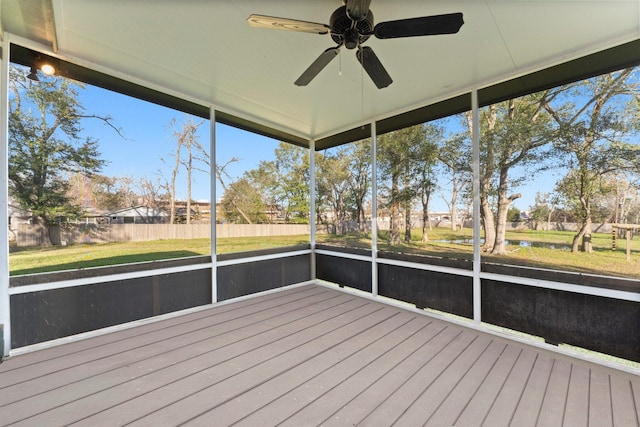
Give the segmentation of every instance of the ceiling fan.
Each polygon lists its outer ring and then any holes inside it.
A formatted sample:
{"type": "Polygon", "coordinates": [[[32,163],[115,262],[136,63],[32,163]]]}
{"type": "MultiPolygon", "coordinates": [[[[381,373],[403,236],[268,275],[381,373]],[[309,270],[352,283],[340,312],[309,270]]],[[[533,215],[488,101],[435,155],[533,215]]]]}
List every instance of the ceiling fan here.
{"type": "Polygon", "coordinates": [[[369,8],[371,0],[343,0],[344,5],[333,12],[330,18],[329,25],[292,19],[252,14],[248,19],[249,26],[319,34],[329,34],[337,46],[326,49],[302,74],[294,83],[298,86],[306,86],[336,57],[339,52],[340,47],[344,46],[348,49],[357,49],[356,57],[375,84],[379,89],[389,86],[393,81],[378,58],[370,47],[361,45],[372,35],[379,39],[384,39],[457,33],[464,22],[462,13],[454,13],[413,18],[382,22],[374,26],[373,14],[369,8]]]}

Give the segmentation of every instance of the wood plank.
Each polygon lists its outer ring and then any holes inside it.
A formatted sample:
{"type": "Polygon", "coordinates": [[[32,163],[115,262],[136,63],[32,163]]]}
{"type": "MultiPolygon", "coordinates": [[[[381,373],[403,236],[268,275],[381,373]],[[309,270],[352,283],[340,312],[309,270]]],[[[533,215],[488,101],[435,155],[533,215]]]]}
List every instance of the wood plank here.
{"type": "MultiPolygon", "coordinates": [[[[454,419],[450,419],[445,423],[450,425],[473,426],[477,426],[481,425],[503,387],[508,377],[512,372],[523,350],[519,345],[508,344],[505,349],[503,354],[497,359],[495,364],[471,397],[467,404],[460,408],[454,419]]],[[[462,403],[453,401],[458,404],[462,403]]]]}
{"type": "MultiPolygon", "coordinates": [[[[537,360],[538,353],[528,348],[524,348],[518,356],[517,360],[507,376],[504,383],[492,403],[488,401],[485,410],[484,418],[480,418],[476,415],[479,408],[472,403],[462,414],[457,423],[462,426],[469,425],[503,426],[509,425],[529,379],[534,366],[537,360]]],[[[479,399],[477,405],[481,405],[479,399]]]]}
{"type": "Polygon", "coordinates": [[[253,306],[258,312],[262,306],[283,303],[289,298],[297,298],[332,292],[328,289],[317,286],[286,289],[280,292],[253,299],[249,299],[224,305],[214,306],[195,312],[168,319],[157,320],[144,325],[137,326],[60,345],[41,350],[31,352],[7,359],[0,366],[0,374],[11,370],[33,365],[39,363],[47,363],[53,359],[60,358],[83,351],[88,351],[103,346],[110,346],[131,338],[135,338],[150,333],[212,316],[218,316],[224,313],[242,310],[250,312],[253,306]]]}
{"type": "MultiPolygon", "coordinates": [[[[429,399],[438,399],[438,393],[446,392],[452,381],[457,383],[459,372],[465,371],[491,343],[491,338],[467,332],[462,335],[472,335],[467,344],[462,348],[451,343],[440,355],[433,360],[437,363],[430,363],[413,376],[385,400],[381,405],[377,407],[366,417],[361,422],[366,425],[391,425],[401,418],[407,409],[422,396],[426,394],[429,399]],[[429,388],[435,383],[434,389],[429,388]]],[[[431,415],[431,411],[424,411],[425,416],[431,415]]]]}
{"type": "MultiPolygon", "coordinates": [[[[550,377],[555,361],[555,359],[544,353],[538,355],[536,362],[531,371],[526,385],[517,403],[511,419],[509,425],[521,427],[535,426],[542,404],[550,377]]],[[[484,425],[490,425],[487,418],[484,425]]]]}
{"type": "Polygon", "coordinates": [[[632,394],[634,398],[634,405],[636,412],[636,422],[638,427],[640,427],[640,375],[638,376],[632,377],[630,381],[632,394]]]}
{"type": "Polygon", "coordinates": [[[0,426],[16,421],[18,425],[115,425],[129,423],[144,425],[188,423],[192,425],[283,425],[288,426],[325,425],[449,425],[476,426],[627,425],[639,427],[640,377],[518,343],[321,286],[306,286],[233,303],[30,354],[13,358],[0,365],[0,426]]]}
{"type": "MultiPolygon", "coordinates": [[[[60,387],[90,378],[91,383],[90,388],[114,386],[113,382],[106,384],[99,384],[99,375],[112,379],[117,377],[118,373],[113,371],[121,368],[139,364],[146,360],[150,366],[136,376],[144,374],[147,369],[160,369],[169,363],[168,358],[171,354],[179,354],[177,361],[182,357],[192,357],[203,351],[210,351],[214,348],[206,346],[209,340],[224,336],[226,340],[218,338],[218,345],[225,345],[230,341],[242,339],[252,334],[257,334],[280,321],[292,321],[288,316],[305,316],[320,309],[338,304],[342,301],[354,300],[353,297],[327,293],[309,296],[298,300],[285,299],[286,303],[291,311],[285,315],[280,304],[271,304],[254,308],[263,309],[253,313],[242,310],[233,313],[231,318],[228,311],[221,316],[210,316],[206,319],[209,323],[201,323],[201,319],[191,323],[193,330],[183,323],[176,325],[172,332],[160,331],[153,335],[156,340],[146,344],[147,336],[143,345],[131,344],[131,349],[119,353],[111,350],[113,354],[109,357],[104,356],[98,349],[94,349],[95,358],[84,364],[76,364],[69,368],[59,370],[56,362],[49,365],[52,372],[24,382],[3,388],[0,397],[0,406],[15,402],[20,402],[26,405],[31,404],[29,397],[36,397],[35,401],[41,403],[39,396],[50,390],[54,390],[59,402],[65,395],[60,387]],[[157,366],[158,356],[162,363],[157,366]],[[197,350],[204,346],[205,350],[197,350]]],[[[124,377],[130,379],[133,374],[129,368],[124,377]]],[[[14,377],[17,372],[12,371],[14,377]]]]}
{"type": "Polygon", "coordinates": [[[254,424],[275,425],[287,418],[288,415],[306,402],[311,402],[320,394],[351,375],[357,369],[376,360],[390,348],[394,347],[406,339],[425,323],[418,321],[415,314],[404,312],[367,331],[327,351],[323,351],[286,372],[207,412],[192,420],[189,425],[210,425],[212,418],[221,425],[237,424],[242,418],[242,424],[249,425],[254,424]],[[246,416],[266,407],[254,421],[246,420],[246,416]],[[277,399],[280,405],[274,403],[277,399]],[[289,398],[283,398],[286,394],[289,398]]]}
{"type": "MultiPolygon", "coordinates": [[[[386,399],[421,370],[431,363],[430,367],[436,370],[435,366],[446,366],[446,356],[439,356],[454,347],[460,350],[465,349],[474,338],[474,334],[466,334],[454,327],[448,326],[431,338],[426,340],[415,352],[411,352],[408,357],[391,364],[390,368],[375,375],[374,382],[369,385],[360,393],[350,400],[345,401],[339,410],[326,414],[322,424],[326,426],[333,426],[356,425],[376,408],[383,404],[386,399]]],[[[294,427],[302,425],[308,412],[303,411],[294,415],[281,425],[294,427]]],[[[314,402],[311,408],[317,412],[322,410],[322,406],[329,398],[319,401],[320,406],[314,402]]],[[[336,401],[341,399],[337,396],[332,396],[336,401]]],[[[332,408],[336,406],[334,401],[332,408]]]]}
{"type": "MultiPolygon", "coordinates": [[[[268,414],[274,418],[264,418],[269,421],[273,419],[274,424],[281,423],[285,425],[302,425],[324,424],[343,408],[354,406],[350,403],[360,396],[381,378],[389,374],[391,370],[406,362],[444,331],[446,325],[439,322],[428,322],[419,330],[401,343],[390,349],[370,364],[362,365],[353,371],[350,376],[346,376],[333,387],[328,387],[317,395],[310,394],[307,399],[308,392],[305,387],[302,402],[298,403],[300,393],[287,395],[275,402],[267,408],[251,415],[242,421],[241,425],[252,426],[259,422],[262,416],[268,414]]],[[[340,374],[332,371],[332,377],[340,374]]]]}
{"type": "Polygon", "coordinates": [[[570,378],[572,370],[572,364],[566,360],[556,359],[548,382],[543,401],[538,418],[537,425],[553,427],[554,426],[562,426],[565,410],[566,400],[568,392],[570,378]]]}
{"type": "Polygon", "coordinates": [[[266,361],[238,374],[221,384],[206,387],[173,404],[156,411],[133,425],[156,425],[160,423],[167,423],[175,425],[191,420],[193,414],[200,415],[215,407],[226,403],[246,392],[267,382],[274,381],[276,377],[283,375],[316,357],[329,355],[329,358],[347,350],[356,341],[370,342],[370,334],[375,335],[378,328],[383,324],[399,316],[397,310],[382,308],[362,317],[349,319],[347,324],[325,335],[310,341],[278,357],[266,361]]]}
{"type": "MultiPolygon", "coordinates": [[[[134,380],[143,381],[145,377],[162,373],[164,369],[188,360],[195,366],[202,360],[208,364],[210,355],[218,349],[234,346],[239,347],[238,351],[244,351],[242,342],[259,336],[273,328],[292,323],[303,317],[345,304],[363,304],[363,302],[347,295],[333,295],[339,298],[326,298],[320,301],[317,296],[310,301],[305,301],[305,306],[299,306],[300,301],[291,303],[290,308],[298,308],[287,313],[283,313],[281,307],[274,307],[272,312],[278,316],[270,316],[266,322],[262,315],[238,329],[229,329],[222,333],[211,327],[210,332],[215,336],[180,347],[175,347],[175,341],[161,344],[171,346],[168,351],[161,348],[153,358],[141,359],[133,363],[127,359],[120,363],[115,355],[110,363],[116,365],[117,369],[95,375],[90,375],[99,368],[90,363],[69,372],[65,371],[51,376],[60,381],[78,376],[85,376],[84,380],[66,383],[48,392],[36,393],[30,398],[15,401],[11,408],[10,419],[19,419],[26,413],[36,414],[72,402],[89,394],[107,390],[134,380]]],[[[43,387],[37,382],[26,387],[33,394],[32,387],[43,387]]],[[[229,325],[237,324],[232,321],[229,325]]]]}
{"type": "MultiPolygon", "coordinates": [[[[209,328],[213,325],[227,322],[260,312],[261,308],[253,305],[237,308],[230,306],[224,310],[216,310],[200,313],[196,316],[190,316],[190,321],[184,321],[180,318],[172,319],[161,322],[164,326],[157,329],[158,325],[147,332],[145,327],[134,328],[128,332],[131,336],[124,339],[117,339],[121,334],[109,334],[109,338],[106,343],[71,353],[65,351],[61,357],[52,356],[58,353],[58,348],[54,348],[37,352],[41,361],[24,365],[22,357],[18,358],[15,364],[13,358],[0,365],[3,369],[1,373],[3,380],[1,390],[8,386],[57,371],[74,367],[90,361],[111,356],[120,352],[139,348],[165,340],[170,340],[182,337],[182,335],[209,328]]],[[[306,297],[293,294],[290,298],[274,299],[270,302],[264,302],[264,307],[275,306],[285,306],[289,300],[301,299],[306,297]]],[[[313,298],[314,294],[310,294],[305,298],[313,298]]],[[[72,343],[71,347],[75,348],[77,343],[72,343]]]]}
{"type": "Polygon", "coordinates": [[[447,377],[453,387],[447,387],[450,391],[445,395],[446,389],[441,392],[434,391],[430,393],[442,401],[436,406],[436,400],[427,397],[426,393],[422,397],[423,402],[418,401],[407,411],[400,421],[408,420],[410,422],[422,423],[427,426],[453,425],[455,421],[477,392],[495,366],[507,347],[506,343],[499,341],[492,341],[488,348],[461,377],[457,383],[447,377]],[[436,408],[432,415],[425,419],[426,414],[430,411],[432,406],[436,408]],[[428,399],[428,405],[422,415],[424,399],[428,399]]]}
{"type": "Polygon", "coordinates": [[[613,417],[611,401],[611,394],[609,373],[601,369],[594,369],[591,371],[590,390],[589,419],[591,425],[602,427],[613,427],[613,417]]]}
{"type": "Polygon", "coordinates": [[[450,425],[458,416],[463,408],[468,402],[506,347],[504,343],[490,340],[482,350],[475,354],[471,354],[472,346],[466,351],[431,384],[424,391],[407,409],[396,422],[401,425],[433,425],[437,426],[450,425]]]}
{"type": "MultiPolygon", "coordinates": [[[[134,373],[128,381],[100,392],[70,402],[53,410],[39,414],[34,419],[44,421],[58,419],[60,424],[68,423],[127,402],[134,406],[140,400],[144,400],[147,393],[160,392],[164,386],[180,381],[187,382],[194,376],[205,375],[208,381],[221,381],[235,372],[237,365],[256,364],[256,354],[260,358],[259,350],[267,347],[274,352],[284,352],[298,343],[293,341],[302,333],[321,334],[323,322],[335,318],[346,311],[361,309],[369,305],[366,301],[348,297],[348,302],[317,311],[302,318],[294,318],[270,329],[261,330],[259,334],[252,334],[246,339],[230,341],[220,346],[213,346],[209,343],[187,349],[177,349],[174,356],[159,355],[159,360],[167,368],[157,369],[150,368],[148,362],[126,366],[125,370],[134,369],[134,373]],[[287,339],[286,345],[278,346],[284,335],[287,339]],[[214,367],[222,367],[216,371],[214,367]],[[216,375],[209,371],[213,369],[216,375]],[[188,350],[195,352],[189,354],[188,350]]],[[[161,393],[164,399],[170,398],[171,394],[161,393]]],[[[282,312],[286,319],[288,313],[282,312]]]]}
{"type": "Polygon", "coordinates": [[[616,373],[612,373],[610,377],[611,385],[611,394],[613,421],[613,425],[618,426],[634,426],[638,427],[638,416],[633,394],[632,385],[630,380],[621,376],[616,373]]]}
{"type": "Polygon", "coordinates": [[[383,374],[416,351],[427,341],[431,339],[444,329],[445,325],[430,321],[420,316],[409,323],[399,331],[394,333],[394,339],[390,338],[378,343],[363,356],[354,358],[304,383],[253,412],[247,411],[237,426],[268,425],[275,425],[285,422],[307,425],[320,424],[327,416],[343,407],[345,403],[357,396],[383,374]]]}
{"type": "Polygon", "coordinates": [[[573,364],[570,379],[565,409],[564,420],[564,425],[571,426],[588,426],[589,402],[590,377],[591,373],[589,368],[580,364],[573,364]]]}
{"type": "MultiPolygon", "coordinates": [[[[166,380],[166,374],[156,378],[152,389],[146,393],[132,398],[122,399],[121,393],[101,393],[90,400],[92,405],[104,406],[105,398],[114,403],[105,411],[83,420],[80,424],[89,426],[102,423],[122,424],[134,421],[145,415],[150,414],[170,406],[177,411],[166,414],[171,417],[179,418],[185,414],[183,410],[178,411],[174,404],[183,402],[192,396],[205,396],[201,392],[211,389],[213,399],[223,399],[244,381],[255,382],[259,375],[270,375],[282,364],[289,368],[291,362],[305,344],[314,341],[317,346],[330,346],[340,341],[353,330],[347,327],[353,325],[355,329],[368,321],[372,323],[380,319],[374,314],[384,310],[381,315],[387,315],[388,311],[378,305],[368,302],[358,301],[358,305],[348,312],[344,309],[324,312],[321,318],[316,317],[306,321],[296,321],[288,328],[260,335],[265,339],[260,345],[248,345],[244,352],[223,358],[223,363],[215,363],[204,361],[205,365],[194,370],[190,363],[177,365],[178,375],[166,380]],[[234,386],[229,385],[233,379],[234,386]]],[[[165,423],[173,424],[168,418],[165,423]]],[[[187,408],[187,414],[193,409],[187,408]]]]}

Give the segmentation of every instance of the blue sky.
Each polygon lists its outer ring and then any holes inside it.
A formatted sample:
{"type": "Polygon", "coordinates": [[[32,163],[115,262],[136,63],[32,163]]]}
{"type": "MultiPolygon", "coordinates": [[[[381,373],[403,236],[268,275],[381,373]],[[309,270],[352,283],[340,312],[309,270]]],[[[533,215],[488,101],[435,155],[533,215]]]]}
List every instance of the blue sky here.
{"type": "MultiPolygon", "coordinates": [[[[181,112],[95,87],[87,86],[85,91],[81,91],[81,102],[88,114],[109,115],[114,125],[122,130],[122,136],[101,121],[88,119],[83,121],[84,133],[98,139],[102,156],[109,163],[102,169],[102,174],[109,176],[130,176],[135,178],[146,177],[154,180],[159,169],[168,181],[174,163],[175,139],[172,134],[171,122],[174,118],[180,126],[189,116],[181,112]]],[[[260,160],[273,158],[273,153],[278,141],[219,124],[216,128],[218,162],[226,162],[234,156],[240,158],[239,162],[228,167],[227,171],[234,177],[240,176],[245,169],[255,168],[260,160]]],[[[192,198],[196,200],[210,200],[209,176],[195,170],[192,185],[192,198]]],[[[208,149],[210,142],[210,125],[207,119],[200,127],[198,134],[200,143],[208,149]]],[[[177,198],[186,199],[186,171],[182,167],[177,178],[178,190],[177,198]]],[[[217,188],[218,195],[222,195],[222,188],[217,188]]],[[[194,116],[193,120],[197,122],[202,120],[194,116]]]]}
{"type": "MultiPolygon", "coordinates": [[[[109,163],[102,169],[102,174],[113,177],[128,176],[135,178],[146,177],[155,181],[160,169],[167,181],[170,176],[174,160],[172,154],[175,149],[175,140],[172,135],[171,121],[175,119],[181,124],[188,116],[184,113],[116,93],[87,85],[80,95],[81,102],[88,114],[107,115],[111,116],[114,125],[122,130],[122,136],[118,135],[112,128],[97,120],[85,120],[83,126],[86,134],[98,139],[102,156],[109,163]]],[[[218,163],[223,164],[237,156],[241,161],[229,165],[226,170],[233,178],[240,177],[244,171],[256,168],[261,160],[272,160],[278,141],[218,123],[216,130],[218,163]]],[[[556,178],[550,172],[531,178],[527,183],[512,192],[522,192],[523,197],[513,204],[521,210],[527,210],[534,202],[536,191],[551,192],[556,178]]],[[[192,189],[192,198],[196,200],[210,200],[209,175],[196,171],[193,176],[192,189]]],[[[447,207],[440,195],[448,196],[448,184],[441,182],[442,188],[432,198],[431,211],[446,211],[447,207]]],[[[182,167],[177,179],[178,198],[182,199],[186,198],[186,172],[182,167]]],[[[203,146],[209,148],[209,122],[205,121],[200,127],[199,140],[203,146]]],[[[217,183],[217,193],[219,199],[222,195],[222,188],[217,183]]]]}

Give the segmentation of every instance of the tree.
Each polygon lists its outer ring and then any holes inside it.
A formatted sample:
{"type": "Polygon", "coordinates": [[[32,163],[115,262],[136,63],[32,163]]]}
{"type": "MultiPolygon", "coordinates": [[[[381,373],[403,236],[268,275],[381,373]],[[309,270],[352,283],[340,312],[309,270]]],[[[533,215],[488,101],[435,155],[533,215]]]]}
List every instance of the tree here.
{"type": "Polygon", "coordinates": [[[65,178],[66,174],[80,173],[89,177],[99,172],[104,163],[100,158],[97,139],[82,136],[82,119],[92,118],[102,121],[120,133],[112,124],[110,117],[86,114],[79,100],[79,92],[84,86],[64,78],[40,76],[39,83],[26,78],[27,69],[11,66],[9,83],[12,94],[9,101],[9,194],[20,204],[21,208],[31,212],[33,223],[41,228],[45,245],[51,245],[48,228],[57,219],[77,216],[80,211],[79,206],[73,204],[68,195],[69,183],[65,178]]]}
{"type": "Polygon", "coordinates": [[[638,223],[638,221],[630,220],[633,216],[632,212],[637,211],[640,200],[640,171],[626,171],[619,172],[614,175],[612,184],[615,188],[615,194],[614,199],[609,203],[613,205],[613,212],[610,218],[611,222],[624,223],[638,223]]]}
{"type": "Polygon", "coordinates": [[[347,232],[346,225],[349,209],[348,200],[350,188],[350,174],[349,165],[351,160],[347,153],[349,149],[344,147],[339,149],[335,153],[329,152],[325,152],[323,156],[319,157],[317,164],[318,177],[317,182],[318,191],[323,204],[331,209],[333,222],[337,234],[343,234],[347,232]]]}
{"type": "MultiPolygon", "coordinates": [[[[412,150],[421,145],[425,139],[425,131],[422,125],[405,128],[382,135],[378,139],[378,162],[380,170],[380,177],[384,184],[380,185],[385,201],[384,205],[389,208],[390,223],[389,244],[396,245],[400,242],[399,227],[400,212],[402,207],[410,211],[413,190],[409,184],[412,162],[412,150]]],[[[405,220],[405,240],[410,240],[410,221],[405,220]]]]}
{"type": "MultiPolygon", "coordinates": [[[[511,177],[513,169],[517,166],[531,168],[529,174],[542,169],[546,159],[550,158],[550,150],[542,150],[545,146],[550,147],[553,137],[549,116],[545,114],[545,106],[558,96],[559,90],[548,90],[491,105],[482,110],[480,124],[480,149],[481,155],[480,188],[480,207],[483,227],[485,234],[485,249],[494,254],[506,254],[506,226],[508,212],[512,202],[522,196],[518,193],[510,193],[511,188],[516,187],[525,176],[511,177]],[[495,196],[497,208],[495,214],[489,200],[495,196]]],[[[468,113],[469,130],[471,130],[471,117],[468,113]]]]}
{"type": "Polygon", "coordinates": [[[275,165],[277,170],[279,203],[285,214],[285,221],[297,223],[309,223],[310,204],[309,179],[310,171],[308,150],[288,143],[281,142],[275,151],[276,160],[275,165]]]}
{"type": "Polygon", "coordinates": [[[191,217],[191,197],[192,175],[194,168],[201,171],[208,173],[208,169],[199,169],[194,164],[194,160],[199,161],[209,166],[209,155],[199,142],[197,132],[204,121],[194,122],[191,117],[186,116],[180,128],[176,119],[172,119],[169,125],[172,130],[172,135],[176,144],[175,152],[171,153],[174,162],[167,188],[170,196],[170,223],[176,222],[176,210],[175,203],[177,198],[176,189],[177,178],[181,165],[185,167],[187,175],[186,183],[187,187],[186,206],[186,223],[190,225],[191,217]],[[183,152],[183,148],[186,152],[186,158],[183,152]]]}
{"type": "Polygon", "coordinates": [[[279,177],[276,163],[273,161],[266,161],[262,160],[259,164],[258,168],[247,171],[243,175],[248,181],[260,196],[268,213],[265,217],[265,222],[272,223],[278,220],[280,213],[280,207],[279,200],[281,192],[280,188],[279,177]]]}
{"type": "Polygon", "coordinates": [[[534,228],[537,229],[540,222],[546,222],[546,230],[551,230],[551,219],[554,212],[558,209],[559,199],[558,195],[547,193],[536,192],[534,205],[530,207],[529,215],[534,224],[534,228]]]}
{"type": "Polygon", "coordinates": [[[350,144],[346,154],[350,160],[348,168],[349,174],[348,180],[350,192],[349,197],[351,207],[353,211],[353,219],[357,222],[359,231],[364,231],[366,226],[365,207],[365,202],[368,196],[371,183],[371,143],[370,139],[365,139],[350,144]]]}
{"type": "Polygon", "coordinates": [[[426,124],[423,126],[424,136],[424,140],[417,146],[413,150],[412,169],[411,173],[413,182],[414,192],[419,198],[422,209],[422,242],[428,242],[428,237],[427,228],[429,221],[429,205],[432,193],[436,187],[436,178],[434,169],[437,161],[438,151],[438,141],[442,140],[443,129],[433,124],[426,124]]]}
{"type": "Polygon", "coordinates": [[[112,177],[96,174],[89,176],[78,173],[70,174],[68,181],[70,186],[69,197],[74,201],[72,202],[83,210],[87,208],[94,208],[110,210],[116,210],[128,206],[126,203],[130,196],[127,192],[127,188],[123,186],[119,177],[112,177]]]}
{"type": "Polygon", "coordinates": [[[510,222],[519,222],[521,218],[521,212],[517,207],[513,206],[511,206],[508,211],[507,216],[507,221],[510,222]]]}
{"type": "MultiPolygon", "coordinates": [[[[174,165],[171,173],[169,182],[166,184],[170,197],[170,221],[169,219],[170,224],[174,224],[176,217],[175,213],[176,209],[175,204],[177,196],[176,195],[176,184],[177,176],[179,172],[180,163],[181,159],[181,151],[183,142],[180,138],[176,138],[176,150],[172,155],[174,158],[174,165]]],[[[160,160],[164,162],[164,158],[160,160]]]]}
{"type": "MultiPolygon", "coordinates": [[[[253,222],[249,216],[245,213],[241,204],[234,194],[226,184],[226,179],[231,177],[227,174],[226,169],[230,164],[240,161],[237,157],[233,157],[232,159],[227,162],[223,164],[216,164],[216,176],[222,187],[224,192],[223,199],[223,204],[225,199],[226,199],[235,210],[243,219],[247,224],[253,224],[253,222]]],[[[229,208],[227,208],[227,212],[230,212],[229,208]]],[[[232,217],[235,215],[231,215],[232,217]]]]}
{"type": "MultiPolygon", "coordinates": [[[[160,207],[160,202],[170,202],[170,194],[167,192],[168,186],[162,182],[163,178],[162,173],[158,170],[154,180],[146,176],[138,179],[137,183],[139,194],[143,205],[156,208],[160,207]]],[[[127,180],[131,179],[126,177],[128,185],[133,185],[133,180],[129,181],[127,180]]],[[[133,200],[128,203],[124,206],[133,206],[133,200]]]]}
{"type": "Polygon", "coordinates": [[[204,119],[195,123],[191,117],[186,117],[180,130],[174,129],[174,135],[176,141],[180,141],[177,145],[186,148],[186,159],[181,159],[180,163],[185,167],[187,174],[186,216],[186,223],[188,226],[191,222],[191,210],[192,178],[194,169],[198,170],[207,174],[209,173],[209,168],[203,169],[199,168],[194,162],[199,162],[209,166],[209,156],[207,152],[199,142],[197,132],[199,128],[204,122],[204,119]]]}
{"type": "Polygon", "coordinates": [[[309,219],[310,200],[309,185],[309,159],[308,150],[285,142],[280,142],[274,153],[276,160],[266,161],[261,161],[257,169],[246,171],[244,175],[262,195],[266,204],[270,209],[277,210],[286,223],[308,223],[309,219]]]}
{"type": "Polygon", "coordinates": [[[247,178],[243,177],[231,183],[225,192],[221,203],[223,210],[225,219],[233,223],[262,223],[267,222],[266,215],[266,207],[260,194],[252,185],[247,178]]]}
{"type": "Polygon", "coordinates": [[[437,156],[450,178],[449,182],[451,186],[450,198],[445,201],[449,208],[451,215],[451,230],[456,231],[458,196],[465,183],[471,181],[471,141],[467,134],[459,133],[452,136],[446,139],[440,139],[437,156]]]}
{"type": "Polygon", "coordinates": [[[367,225],[366,220],[365,204],[369,195],[371,175],[371,144],[369,139],[363,139],[333,150],[327,150],[316,155],[317,174],[316,183],[316,207],[319,220],[327,224],[330,216],[333,220],[337,234],[353,230],[347,230],[348,221],[354,221],[359,232],[366,230],[367,225]]]}
{"type": "Polygon", "coordinates": [[[557,105],[547,102],[545,108],[557,124],[559,131],[559,138],[556,145],[567,161],[571,172],[558,184],[558,189],[574,208],[574,212],[581,225],[572,242],[572,252],[583,251],[592,252],[591,238],[593,217],[594,200],[603,189],[602,185],[606,177],[621,171],[640,171],[640,150],[637,144],[629,142],[628,137],[637,125],[637,118],[635,114],[629,114],[627,110],[628,103],[636,103],[639,89],[634,67],[622,70],[602,75],[588,80],[564,86],[562,90],[566,98],[564,103],[557,105]]]}

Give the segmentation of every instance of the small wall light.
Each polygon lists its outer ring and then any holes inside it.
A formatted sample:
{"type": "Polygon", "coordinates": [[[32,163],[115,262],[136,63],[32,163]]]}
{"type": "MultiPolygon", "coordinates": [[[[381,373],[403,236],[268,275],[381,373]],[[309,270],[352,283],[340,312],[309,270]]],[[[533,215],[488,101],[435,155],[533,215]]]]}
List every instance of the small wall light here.
{"type": "Polygon", "coordinates": [[[54,74],[56,70],[54,66],[48,63],[44,63],[40,66],[40,70],[46,75],[50,76],[54,74]]]}

